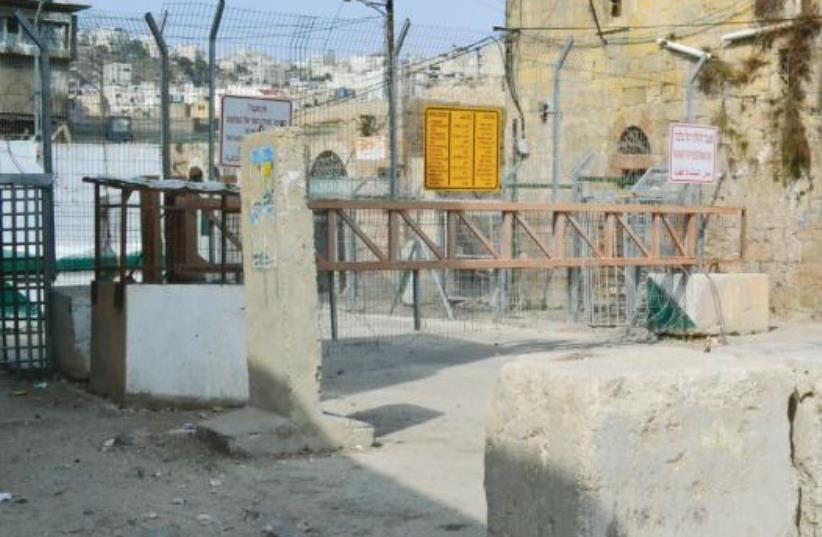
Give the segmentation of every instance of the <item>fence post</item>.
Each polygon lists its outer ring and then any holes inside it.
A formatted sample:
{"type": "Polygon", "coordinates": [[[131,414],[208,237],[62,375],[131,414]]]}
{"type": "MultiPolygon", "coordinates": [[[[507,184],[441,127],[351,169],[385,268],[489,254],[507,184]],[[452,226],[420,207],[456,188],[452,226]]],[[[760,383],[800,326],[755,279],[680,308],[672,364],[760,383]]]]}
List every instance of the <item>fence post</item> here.
{"type": "Polygon", "coordinates": [[[50,54],[47,43],[41,37],[39,32],[21,12],[15,10],[14,17],[38,49],[40,55],[39,68],[40,83],[41,87],[40,112],[43,158],[43,169],[46,174],[53,174],[52,145],[51,129],[52,125],[51,112],[51,84],[50,54]]]}
{"type": "Polygon", "coordinates": [[[157,24],[151,12],[145,14],[145,19],[158,47],[161,58],[161,146],[162,172],[163,178],[167,178],[171,176],[171,156],[170,152],[171,146],[170,109],[170,80],[169,51],[161,30],[157,24]]]}
{"type": "MultiPolygon", "coordinates": [[[[696,86],[700,74],[704,66],[711,57],[705,52],[697,62],[688,80],[687,88],[686,107],[686,122],[691,124],[694,120],[694,99],[696,86]]],[[[695,189],[692,184],[685,188],[691,189],[690,202],[694,204],[702,205],[702,186],[700,183],[695,189]]]]}
{"type": "Polygon", "coordinates": [[[225,0],[219,0],[215,13],[209,37],[209,118],[208,141],[209,145],[208,150],[208,172],[207,176],[209,181],[213,181],[218,180],[214,173],[215,167],[215,146],[216,130],[215,126],[216,106],[216,86],[217,82],[216,78],[217,74],[216,67],[216,42],[225,6],[225,0]]]}
{"type": "Polygon", "coordinates": [[[568,55],[574,44],[574,40],[571,36],[564,44],[554,68],[553,95],[553,147],[552,170],[552,200],[555,204],[558,200],[558,194],[560,167],[560,146],[561,124],[560,92],[561,86],[560,76],[568,55]]]}
{"type": "Polygon", "coordinates": [[[420,271],[415,269],[412,273],[413,310],[414,324],[414,330],[418,332],[422,330],[421,317],[421,299],[420,276],[420,271]]]}
{"type": "Polygon", "coordinates": [[[387,53],[389,116],[390,174],[390,199],[395,199],[399,196],[398,173],[398,135],[397,130],[398,126],[397,79],[397,67],[404,42],[410,28],[410,21],[406,19],[401,30],[399,38],[395,45],[394,38],[394,19],[393,0],[386,0],[386,41],[388,48],[387,53]]]}
{"type": "Polygon", "coordinates": [[[327,274],[329,298],[330,321],[331,335],[332,341],[338,341],[338,312],[337,303],[336,280],[334,271],[329,271],[327,274]]]}
{"type": "Polygon", "coordinates": [[[705,55],[701,56],[694,68],[693,71],[689,77],[687,88],[686,109],[686,122],[691,123],[694,118],[694,100],[695,88],[700,73],[705,64],[711,57],[706,53],[705,55]]]}
{"type": "MultiPolygon", "coordinates": [[[[40,86],[40,113],[42,144],[42,160],[44,173],[53,176],[52,127],[51,78],[50,55],[47,42],[41,36],[39,32],[20,11],[15,11],[14,16],[20,26],[34,43],[40,54],[39,68],[40,86]]],[[[46,265],[46,277],[51,281],[56,280],[56,261],[53,180],[52,185],[42,191],[44,199],[44,230],[46,265]]]]}
{"type": "MultiPolygon", "coordinates": [[[[567,298],[569,302],[569,314],[568,318],[569,322],[576,323],[579,321],[579,295],[582,272],[580,268],[572,268],[568,270],[569,284],[567,298]]],[[[582,175],[587,168],[594,157],[594,153],[588,153],[579,163],[572,172],[573,196],[574,203],[582,203],[583,193],[582,185],[580,180],[582,175]]],[[[579,257],[580,253],[580,240],[578,236],[575,236],[573,246],[573,257],[579,257]]]]}

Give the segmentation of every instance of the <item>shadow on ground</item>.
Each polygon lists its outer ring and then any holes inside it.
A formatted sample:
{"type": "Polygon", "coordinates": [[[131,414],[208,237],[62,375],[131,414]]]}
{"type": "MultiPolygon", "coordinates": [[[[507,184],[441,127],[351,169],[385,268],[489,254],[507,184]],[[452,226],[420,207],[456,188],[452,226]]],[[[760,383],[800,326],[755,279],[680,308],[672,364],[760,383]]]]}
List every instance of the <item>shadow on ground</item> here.
{"type": "MultiPolygon", "coordinates": [[[[369,469],[359,459],[375,456],[390,457],[391,445],[352,456],[306,457],[283,460],[235,460],[218,455],[183,430],[183,424],[199,419],[198,413],[120,410],[67,384],[53,381],[44,391],[0,373],[0,490],[12,493],[15,501],[0,504],[0,534],[18,537],[64,535],[140,537],[239,536],[320,537],[485,536],[484,524],[388,477],[369,469]],[[107,439],[126,438],[106,448],[107,439]]],[[[389,409],[373,409],[367,416],[384,432],[397,425],[380,425],[383,413],[407,415],[407,426],[430,419],[435,414],[408,404],[389,409]]]]}
{"type": "Polygon", "coordinates": [[[611,347],[621,344],[610,340],[592,338],[587,340],[559,338],[531,338],[508,342],[492,343],[481,342],[458,338],[421,334],[413,337],[403,336],[384,338],[377,342],[366,340],[349,340],[338,342],[323,342],[323,391],[326,398],[344,396],[424,379],[444,369],[502,357],[514,357],[540,353],[579,352],[594,348],[611,347]]]}

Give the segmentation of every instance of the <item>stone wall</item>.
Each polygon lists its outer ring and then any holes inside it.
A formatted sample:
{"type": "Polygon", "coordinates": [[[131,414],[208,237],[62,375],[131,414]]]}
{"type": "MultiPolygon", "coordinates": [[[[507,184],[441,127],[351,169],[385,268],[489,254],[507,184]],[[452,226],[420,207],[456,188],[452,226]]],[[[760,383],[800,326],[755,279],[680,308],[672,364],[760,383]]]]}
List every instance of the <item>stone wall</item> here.
{"type": "MultiPolygon", "coordinates": [[[[822,191],[807,179],[783,182],[781,136],[778,102],[787,88],[779,70],[779,51],[787,45],[788,36],[776,35],[770,49],[753,39],[722,48],[721,35],[750,26],[756,18],[752,2],[745,6],[733,1],[684,0],[680,2],[624,0],[622,17],[610,18],[610,1],[594,2],[608,44],[603,44],[594,31],[524,31],[512,34],[513,68],[524,117],[516,117],[514,103],[509,101],[510,121],[525,122],[525,134],[532,152],[518,174],[521,181],[550,181],[553,66],[563,40],[572,35],[577,39],[561,78],[562,141],[562,181],[567,184],[572,169],[588,154],[594,155],[588,175],[622,176],[626,158],[617,151],[621,134],[630,126],[639,126],[647,135],[651,152],[643,158],[645,165],[666,163],[669,123],[684,120],[687,82],[694,60],[660,48],[655,39],[667,37],[698,49],[709,49],[715,57],[709,65],[746,73],[746,80],[695,91],[695,122],[720,125],[723,135],[719,168],[723,175],[718,185],[702,188],[702,200],[708,203],[748,208],[748,247],[744,270],[767,273],[771,276],[772,308],[779,315],[822,315],[822,191]],[[749,60],[754,57],[764,64],[754,69],[749,60]],[[684,22],[695,22],[696,26],[680,26],[684,22]]],[[[546,8],[544,0],[523,0],[508,3],[508,27],[595,27],[587,2],[556,0],[546,8]]],[[[817,176],[822,168],[819,107],[818,39],[812,43],[809,80],[804,86],[807,96],[801,109],[811,153],[810,177],[817,176]]],[[[723,220],[709,230],[708,256],[733,257],[735,233],[724,233],[729,223],[723,220]]],[[[784,16],[793,16],[796,2],[785,2],[784,16]]]]}

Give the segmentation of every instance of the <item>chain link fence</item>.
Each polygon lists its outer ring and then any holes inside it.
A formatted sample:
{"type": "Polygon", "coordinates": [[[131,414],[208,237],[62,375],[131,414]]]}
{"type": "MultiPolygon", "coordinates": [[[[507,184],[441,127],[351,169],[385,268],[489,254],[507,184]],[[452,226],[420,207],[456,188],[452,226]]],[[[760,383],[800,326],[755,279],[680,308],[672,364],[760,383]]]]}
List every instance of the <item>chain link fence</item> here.
{"type": "MultiPolygon", "coordinates": [[[[306,180],[310,197],[344,199],[387,198],[391,192],[392,171],[389,90],[384,16],[350,18],[309,16],[227,7],[222,11],[216,2],[169,2],[153,15],[169,53],[167,71],[162,70],[162,47],[150,30],[143,13],[117,13],[88,10],[77,13],[76,31],[69,27],[67,56],[52,71],[55,203],[58,285],[88,285],[93,273],[94,219],[93,188],[82,181],[83,176],[131,177],[164,175],[163,146],[168,150],[170,177],[237,182],[237,170],[219,163],[219,119],[224,95],[288,100],[292,105],[292,124],[304,128],[306,180]],[[162,87],[164,79],[170,85],[165,118],[162,87]]],[[[688,193],[681,188],[668,189],[658,179],[665,167],[662,129],[685,114],[692,65],[655,47],[631,65],[595,64],[584,54],[602,44],[590,36],[572,43],[533,33],[489,33],[412,24],[396,57],[396,187],[401,198],[682,204],[688,193]],[[503,129],[502,189],[487,195],[424,191],[423,111],[430,105],[492,108],[500,111],[503,129]],[[651,98],[662,103],[653,114],[615,124],[610,119],[630,101],[639,105],[651,98]],[[625,89],[626,79],[637,83],[625,89]]],[[[587,269],[544,272],[503,270],[457,271],[422,276],[416,298],[424,332],[481,329],[506,318],[565,319],[567,315],[599,327],[642,323],[645,270],[587,269]]],[[[340,334],[346,338],[368,338],[414,332],[414,291],[410,273],[342,273],[330,284],[322,278],[318,286],[325,310],[332,292],[338,297],[340,334]]],[[[17,74],[3,78],[8,105],[0,110],[2,166],[37,161],[36,74],[32,58],[3,54],[0,64],[17,74]]],[[[197,221],[201,258],[220,240],[211,223],[201,219],[197,221]]],[[[695,106],[697,122],[715,123],[715,106],[695,106]]],[[[426,254],[411,237],[402,247],[403,257],[414,259],[426,254]]],[[[128,256],[140,258],[140,240],[127,241],[128,256]]],[[[356,256],[355,239],[344,234],[337,239],[356,256]]],[[[140,229],[139,214],[130,212],[128,230],[140,229]]],[[[436,235],[443,223],[423,222],[436,235]]],[[[323,243],[325,227],[318,223],[317,242],[323,243]]],[[[622,236],[615,243],[631,249],[631,242],[622,236]]],[[[500,222],[484,222],[490,235],[500,222]]],[[[583,254],[588,245],[579,243],[572,248],[583,254]]],[[[631,223],[648,234],[648,223],[631,223]]],[[[583,222],[584,226],[600,227],[602,222],[583,222]]]]}

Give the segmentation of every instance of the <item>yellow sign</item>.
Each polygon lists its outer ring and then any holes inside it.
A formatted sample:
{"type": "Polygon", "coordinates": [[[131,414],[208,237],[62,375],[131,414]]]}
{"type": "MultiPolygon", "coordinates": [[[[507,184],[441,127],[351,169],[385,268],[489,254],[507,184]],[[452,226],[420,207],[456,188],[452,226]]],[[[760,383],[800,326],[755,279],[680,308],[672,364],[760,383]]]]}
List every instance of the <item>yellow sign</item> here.
{"type": "Polygon", "coordinates": [[[424,149],[425,153],[425,188],[431,190],[451,190],[496,191],[500,189],[500,112],[493,109],[449,108],[442,107],[428,107],[425,111],[424,149]]]}

